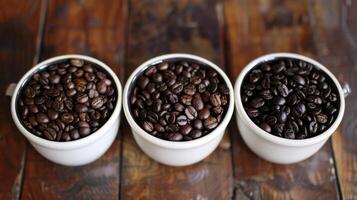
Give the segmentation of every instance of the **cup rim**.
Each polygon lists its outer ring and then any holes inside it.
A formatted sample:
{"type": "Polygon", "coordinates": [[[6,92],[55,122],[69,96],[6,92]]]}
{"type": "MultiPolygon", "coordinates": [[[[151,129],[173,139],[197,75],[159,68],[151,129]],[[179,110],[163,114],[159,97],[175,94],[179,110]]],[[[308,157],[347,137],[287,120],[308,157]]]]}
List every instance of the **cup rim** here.
{"type": "Polygon", "coordinates": [[[24,74],[17,84],[12,96],[11,103],[11,114],[16,126],[24,136],[32,142],[44,147],[55,149],[73,149],[81,147],[94,142],[104,136],[103,134],[107,134],[108,130],[111,126],[118,118],[121,110],[122,100],[122,87],[119,79],[116,75],[114,71],[107,65],[101,61],[95,58],[89,56],[77,54],[67,54],[49,58],[37,64],[24,74]],[[47,140],[36,135],[30,132],[24,127],[20,121],[16,112],[16,101],[17,95],[20,89],[24,83],[28,78],[30,76],[40,69],[46,68],[53,63],[63,60],[72,58],[76,59],[80,59],[96,64],[106,71],[112,78],[117,88],[117,101],[113,112],[109,118],[99,129],[87,136],[73,141],[61,142],[57,141],[53,141],[47,140]]]}
{"type": "Polygon", "coordinates": [[[263,55],[255,59],[246,65],[240,73],[236,80],[234,88],[235,96],[235,103],[237,108],[237,112],[240,116],[244,123],[250,128],[254,130],[253,132],[263,138],[273,143],[286,146],[292,146],[296,147],[303,146],[307,146],[315,144],[327,139],[332,135],[339,125],[342,120],[343,115],[345,110],[345,103],[344,94],[341,86],[336,77],[324,66],[315,60],[299,54],[282,52],[274,53],[263,55]],[[338,115],[333,124],[326,130],[322,133],[314,137],[303,139],[288,139],[276,136],[272,134],[268,133],[264,131],[253,122],[249,117],[244,109],[240,96],[241,86],[244,78],[251,69],[257,65],[257,64],[275,59],[277,57],[283,57],[297,59],[305,61],[310,63],[322,70],[329,76],[336,86],[339,94],[340,100],[340,106],[338,115]]]}
{"type": "Polygon", "coordinates": [[[213,139],[220,135],[221,130],[226,128],[232,116],[234,108],[234,100],[233,87],[229,79],[222,69],[212,62],[208,60],[198,56],[190,54],[180,53],[172,53],[158,56],[150,59],[146,61],[137,67],[132,73],[127,80],[123,92],[123,108],[125,116],[133,130],[146,140],[152,143],[165,148],[172,149],[183,149],[192,148],[207,143],[213,139]],[[170,141],[158,138],[148,133],[141,128],[136,122],[130,112],[128,100],[129,90],[132,84],[134,79],[137,75],[148,67],[155,64],[161,63],[163,60],[174,59],[178,59],[190,59],[204,64],[212,68],[217,71],[226,83],[230,91],[229,97],[230,99],[228,109],[223,119],[217,127],[213,131],[206,135],[200,138],[189,141],[170,141]]]}

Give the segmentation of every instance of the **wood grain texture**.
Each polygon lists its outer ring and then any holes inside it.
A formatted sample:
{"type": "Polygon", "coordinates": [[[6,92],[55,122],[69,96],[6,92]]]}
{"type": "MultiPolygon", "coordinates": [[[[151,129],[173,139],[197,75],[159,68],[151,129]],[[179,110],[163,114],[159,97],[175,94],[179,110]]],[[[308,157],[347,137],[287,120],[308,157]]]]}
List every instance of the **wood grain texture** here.
{"type": "MultiPolygon", "coordinates": [[[[225,18],[227,30],[227,62],[230,67],[230,73],[232,80],[237,77],[241,69],[253,59],[263,54],[275,52],[297,52],[312,57],[316,57],[316,48],[313,35],[314,30],[309,17],[308,3],[300,1],[271,1],[229,0],[225,2],[225,18]]],[[[233,157],[235,176],[235,184],[236,188],[235,195],[235,199],[334,199],[339,198],[338,194],[336,176],[334,172],[333,158],[331,150],[331,146],[329,142],[316,154],[305,161],[296,164],[288,165],[278,165],[267,162],[259,158],[247,148],[237,130],[237,126],[232,123],[231,129],[236,131],[232,136],[233,157]]]]}
{"type": "MultiPolygon", "coordinates": [[[[132,0],[129,5],[128,44],[126,61],[128,69],[126,75],[127,77],[141,63],[152,57],[171,52],[184,52],[199,55],[211,60],[219,65],[223,66],[223,50],[222,46],[223,32],[221,17],[222,11],[220,2],[200,0],[196,1],[148,1],[132,0]]],[[[125,133],[123,143],[123,161],[121,191],[121,199],[230,199],[232,195],[232,175],[231,158],[228,133],[219,147],[207,158],[195,165],[180,168],[161,165],[148,157],[139,149],[133,138],[129,128],[125,128],[125,133]]]]}
{"type": "Polygon", "coordinates": [[[314,34],[315,42],[318,49],[318,59],[335,74],[341,83],[347,82],[351,86],[352,94],[346,98],[346,108],[344,118],[340,126],[339,131],[335,133],[332,139],[333,148],[337,170],[337,173],[342,193],[343,199],[357,199],[357,134],[357,108],[356,104],[357,96],[356,92],[357,90],[357,57],[357,4],[354,2],[333,0],[323,1],[318,1],[309,1],[310,15],[314,22],[315,31],[314,34]]]}
{"type": "Polygon", "coordinates": [[[0,48],[1,71],[0,86],[1,95],[0,100],[0,158],[1,162],[0,167],[0,199],[18,199],[20,195],[23,176],[23,172],[26,156],[26,141],[22,135],[15,126],[12,120],[10,112],[10,97],[5,96],[5,90],[9,83],[13,82],[17,82],[26,71],[31,68],[36,52],[36,41],[38,33],[41,9],[41,0],[31,1],[20,1],[20,4],[13,1],[0,1],[0,33],[1,37],[0,48]]]}
{"type": "MultiPolygon", "coordinates": [[[[124,69],[123,65],[124,45],[125,12],[122,1],[84,1],[58,1],[49,1],[41,60],[57,55],[73,53],[90,55],[101,60],[110,66],[123,81],[124,69]]],[[[93,163],[82,167],[65,167],[52,163],[41,156],[32,148],[29,148],[28,159],[25,174],[24,188],[21,196],[25,199],[115,199],[119,197],[120,170],[120,132],[118,137],[105,155],[93,163]]]]}

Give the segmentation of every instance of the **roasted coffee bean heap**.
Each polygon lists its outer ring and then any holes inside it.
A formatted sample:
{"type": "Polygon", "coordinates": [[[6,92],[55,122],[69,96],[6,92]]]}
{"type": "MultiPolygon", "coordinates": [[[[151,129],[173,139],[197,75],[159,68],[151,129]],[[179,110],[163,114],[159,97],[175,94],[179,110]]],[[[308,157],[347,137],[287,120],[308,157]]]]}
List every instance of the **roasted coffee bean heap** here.
{"type": "Polygon", "coordinates": [[[253,68],[247,75],[243,81],[241,89],[241,98],[246,112],[253,122],[265,131],[280,137],[291,139],[301,139],[313,137],[320,134],[329,128],[337,118],[340,101],[337,88],[329,76],[324,72],[309,63],[299,60],[284,58],[278,58],[269,62],[260,64],[253,68]]]}
{"type": "Polygon", "coordinates": [[[228,107],[229,97],[229,89],[224,81],[217,72],[201,64],[183,61],[185,62],[165,62],[148,67],[137,79],[130,96],[131,112],[139,126],[152,135],[159,138],[172,141],[186,141],[199,138],[209,133],[218,126],[224,117],[228,107]]]}
{"type": "Polygon", "coordinates": [[[113,81],[101,68],[91,63],[87,63],[82,60],[72,59],[71,60],[50,66],[43,70],[33,75],[26,83],[20,93],[18,101],[18,107],[19,117],[26,128],[32,133],[47,140],[56,141],[67,141],[76,140],[88,136],[102,126],[112,114],[116,102],[117,94],[113,81]]]}

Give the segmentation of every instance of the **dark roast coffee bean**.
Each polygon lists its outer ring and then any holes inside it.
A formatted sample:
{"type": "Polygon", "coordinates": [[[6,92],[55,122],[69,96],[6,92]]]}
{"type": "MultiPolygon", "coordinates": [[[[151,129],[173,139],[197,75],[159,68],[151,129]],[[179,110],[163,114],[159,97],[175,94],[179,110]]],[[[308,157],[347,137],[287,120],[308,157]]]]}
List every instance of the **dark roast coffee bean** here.
{"type": "Polygon", "coordinates": [[[265,123],[261,123],[260,125],[260,129],[261,128],[265,131],[269,133],[271,132],[271,128],[269,124],[265,123]]]}
{"type": "Polygon", "coordinates": [[[46,114],[41,112],[42,113],[38,113],[36,116],[37,121],[40,123],[48,123],[49,121],[49,119],[46,114]]]}
{"type": "Polygon", "coordinates": [[[196,109],[192,106],[188,106],[187,108],[186,106],[185,113],[188,119],[192,120],[196,118],[197,117],[197,113],[196,109]]]}
{"type": "Polygon", "coordinates": [[[210,116],[210,112],[209,109],[205,108],[206,109],[201,109],[203,110],[199,111],[198,116],[198,118],[202,120],[206,119],[210,116]]]}
{"type": "Polygon", "coordinates": [[[212,129],[216,128],[218,124],[218,120],[215,118],[211,116],[209,117],[205,120],[204,121],[204,128],[208,129],[212,129]]]}
{"type": "Polygon", "coordinates": [[[190,137],[195,139],[201,137],[202,135],[202,131],[198,130],[195,130],[191,131],[189,135],[190,135],[190,137]]]}
{"type": "Polygon", "coordinates": [[[192,130],[192,126],[188,124],[186,124],[186,125],[181,127],[180,129],[180,133],[184,135],[188,135],[191,131],[192,130]]]}
{"type": "Polygon", "coordinates": [[[221,100],[219,95],[217,94],[212,94],[210,97],[210,101],[212,105],[216,107],[216,106],[220,106],[221,104],[221,100]]]}
{"type": "Polygon", "coordinates": [[[179,126],[183,126],[187,124],[188,121],[186,116],[185,115],[181,115],[177,117],[177,120],[176,120],[179,126]]]}
{"type": "Polygon", "coordinates": [[[168,140],[173,141],[178,141],[182,140],[183,136],[179,133],[170,133],[168,136],[168,140]]]}
{"type": "Polygon", "coordinates": [[[148,132],[152,132],[154,130],[154,126],[151,122],[147,121],[144,121],[143,124],[143,126],[142,126],[144,130],[148,132]]]}
{"type": "Polygon", "coordinates": [[[252,100],[250,104],[253,108],[259,108],[263,106],[265,102],[264,99],[260,98],[256,98],[252,99],[252,100]]]}

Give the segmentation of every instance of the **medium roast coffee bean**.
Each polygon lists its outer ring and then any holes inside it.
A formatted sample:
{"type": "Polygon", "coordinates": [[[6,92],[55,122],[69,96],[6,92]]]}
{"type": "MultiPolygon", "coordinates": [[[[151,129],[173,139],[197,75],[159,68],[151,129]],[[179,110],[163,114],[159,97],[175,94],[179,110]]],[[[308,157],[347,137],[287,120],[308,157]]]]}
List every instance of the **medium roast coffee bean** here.
{"type": "MultiPolygon", "coordinates": [[[[152,65],[142,72],[134,82],[130,98],[130,108],[136,122],[147,132],[158,138],[174,141],[185,141],[195,139],[204,136],[216,128],[223,119],[228,108],[229,100],[228,96],[230,92],[222,77],[215,71],[206,66],[199,63],[183,62],[182,61],[166,61],[156,65],[152,65]]],[[[96,108],[91,105],[92,109],[96,108]]]]}
{"type": "Polygon", "coordinates": [[[17,104],[21,114],[21,121],[30,132],[38,136],[48,140],[59,141],[69,141],[78,139],[89,135],[105,123],[113,111],[116,100],[116,89],[112,82],[111,77],[106,74],[101,67],[79,59],[71,59],[58,64],[51,65],[39,72],[34,74],[25,84],[20,92],[20,97],[17,104]]]}
{"type": "Polygon", "coordinates": [[[265,62],[257,65],[247,74],[243,81],[241,88],[241,100],[247,114],[257,126],[269,133],[280,137],[284,137],[290,139],[302,139],[316,136],[329,128],[336,118],[338,113],[338,109],[340,106],[340,102],[337,89],[335,84],[327,74],[311,64],[301,60],[286,58],[277,58],[274,60],[265,62]]]}

